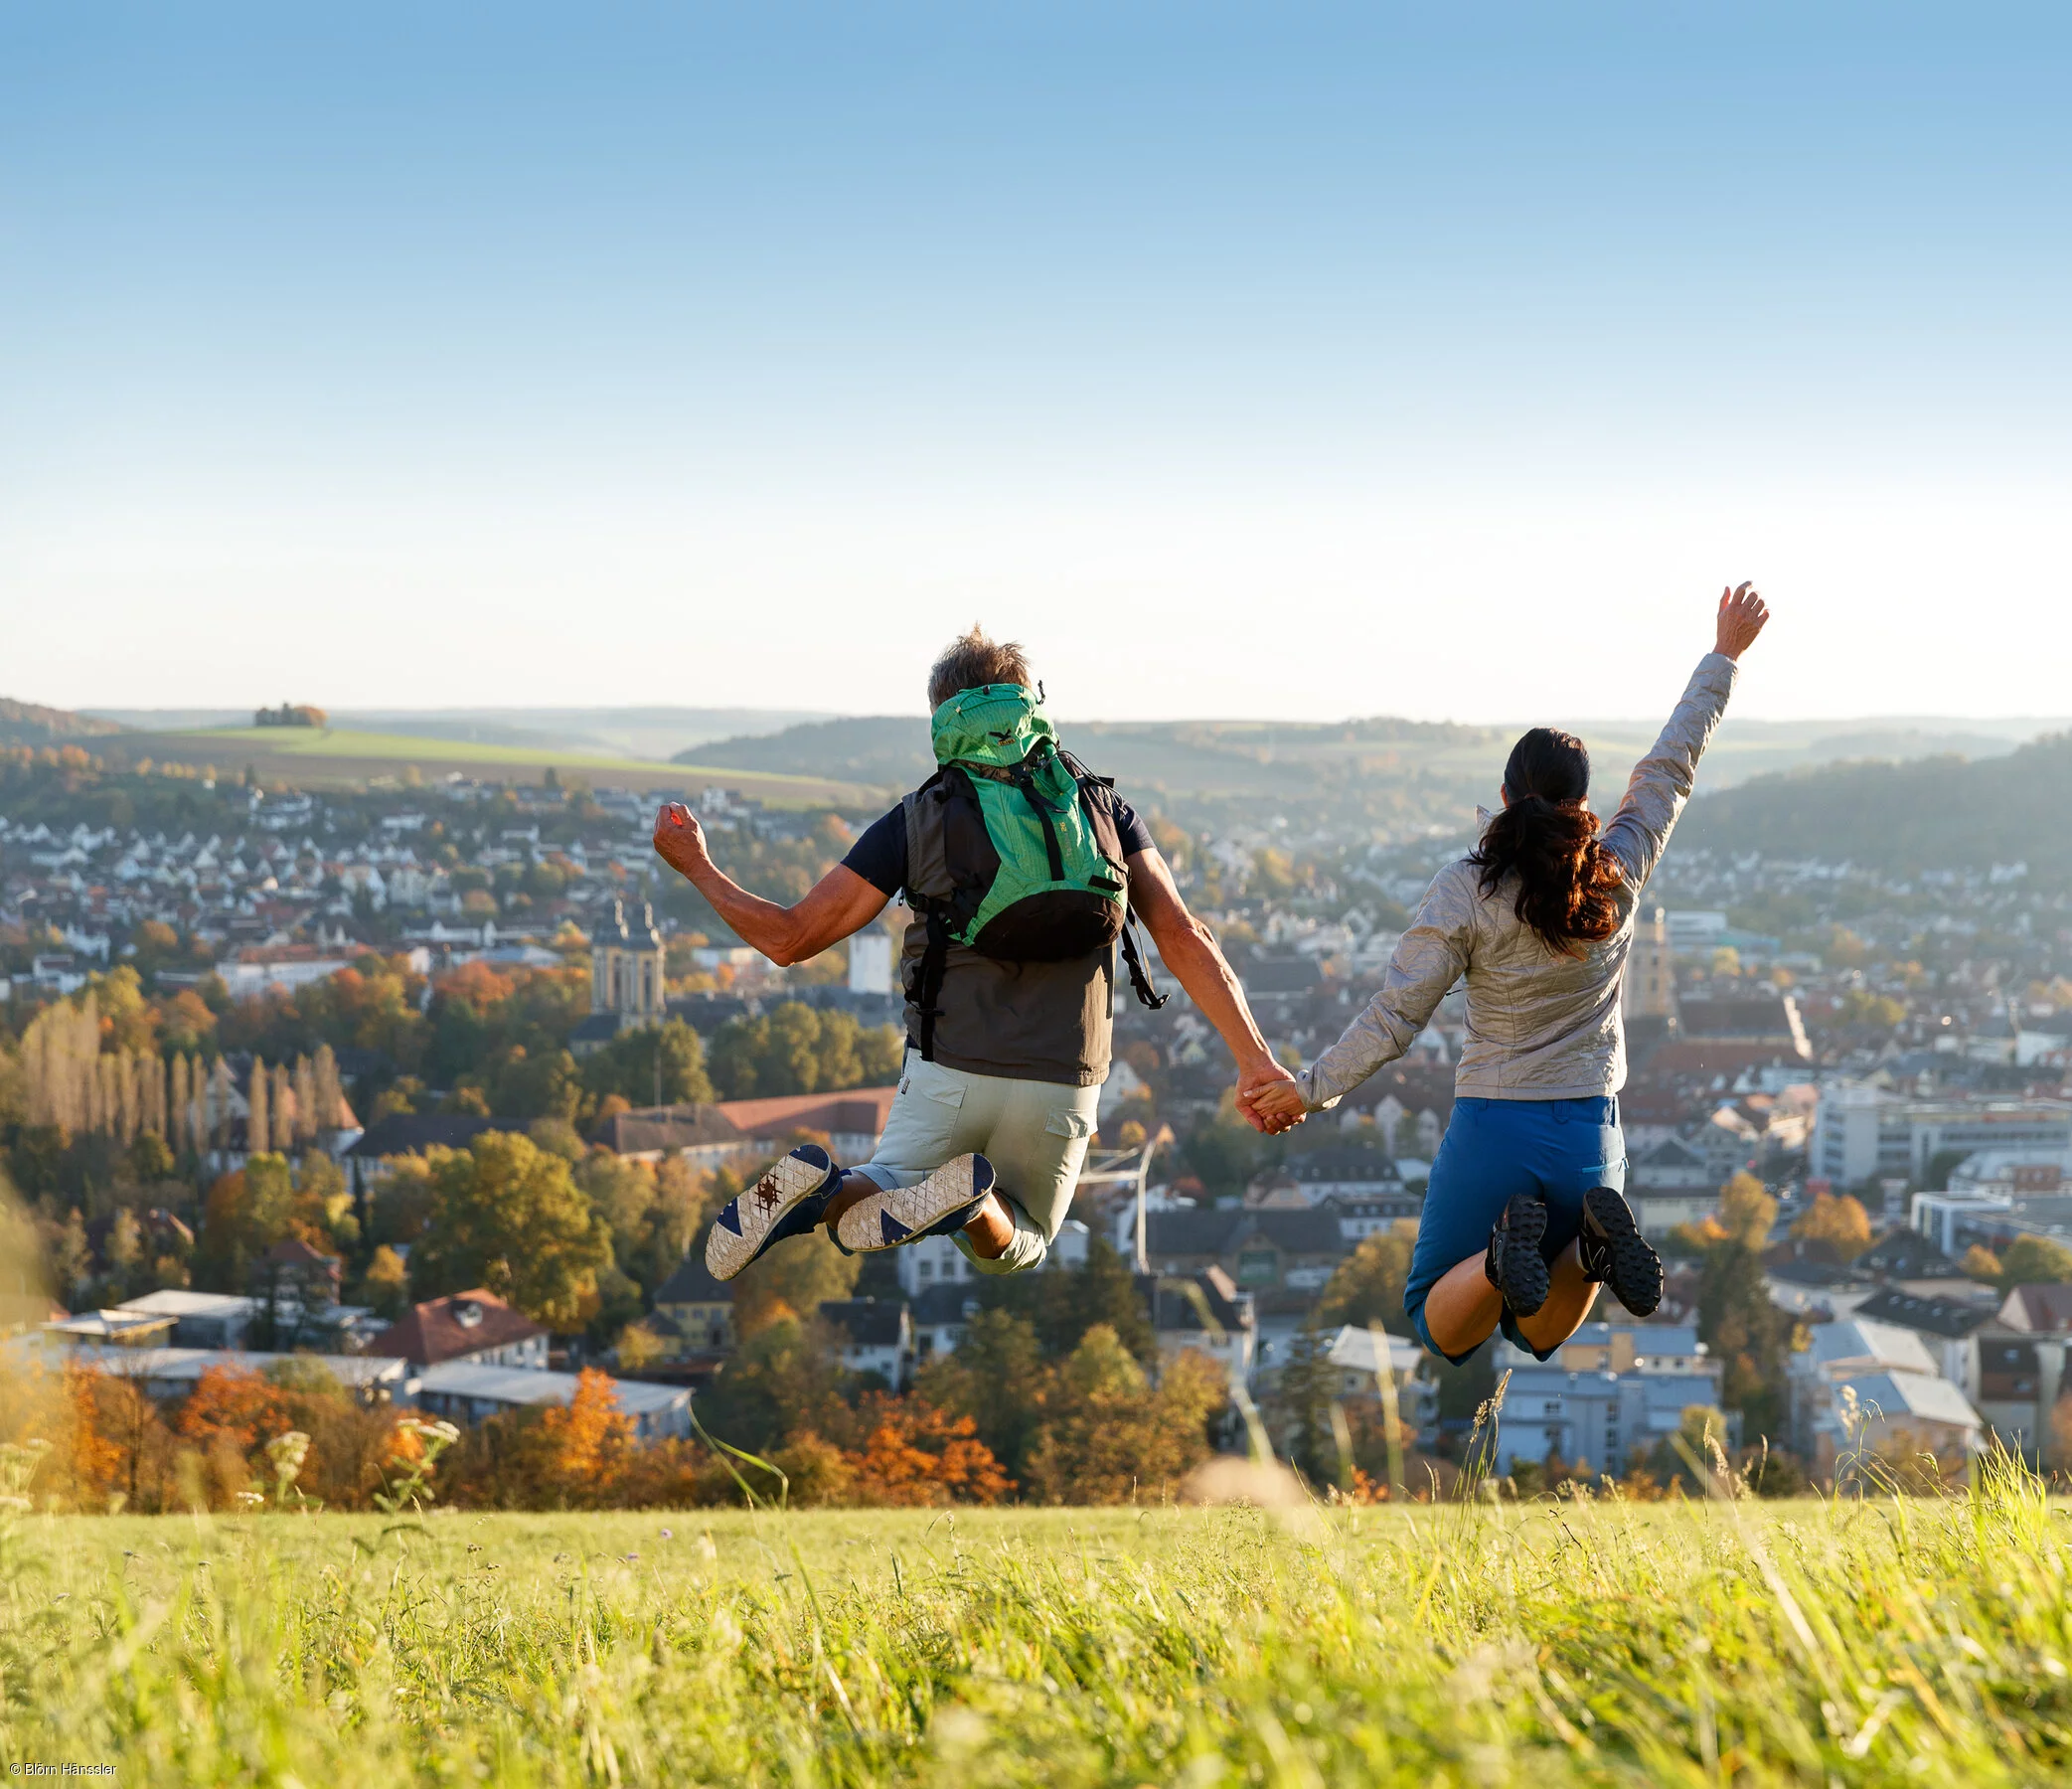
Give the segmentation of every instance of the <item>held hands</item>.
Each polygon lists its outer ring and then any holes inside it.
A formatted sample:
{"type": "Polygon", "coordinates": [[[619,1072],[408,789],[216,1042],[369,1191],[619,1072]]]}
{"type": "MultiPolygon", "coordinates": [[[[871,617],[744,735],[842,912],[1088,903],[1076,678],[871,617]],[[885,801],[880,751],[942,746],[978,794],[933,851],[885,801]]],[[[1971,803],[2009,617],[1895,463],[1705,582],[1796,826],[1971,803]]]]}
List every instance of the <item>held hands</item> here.
{"type": "Polygon", "coordinates": [[[1769,618],[1768,606],[1750,583],[1745,581],[1737,587],[1722,592],[1717,611],[1715,651],[1737,662],[1743,651],[1756,640],[1769,618]]]}
{"type": "Polygon", "coordinates": [[[663,860],[687,878],[710,862],[702,826],[694,814],[683,803],[667,802],[658,810],[653,837],[654,849],[663,860]]]}
{"type": "Polygon", "coordinates": [[[1254,1128],[1272,1136],[1301,1123],[1308,1114],[1300,1089],[1292,1074],[1278,1062],[1268,1058],[1241,1069],[1234,1098],[1238,1110],[1254,1128]]]}

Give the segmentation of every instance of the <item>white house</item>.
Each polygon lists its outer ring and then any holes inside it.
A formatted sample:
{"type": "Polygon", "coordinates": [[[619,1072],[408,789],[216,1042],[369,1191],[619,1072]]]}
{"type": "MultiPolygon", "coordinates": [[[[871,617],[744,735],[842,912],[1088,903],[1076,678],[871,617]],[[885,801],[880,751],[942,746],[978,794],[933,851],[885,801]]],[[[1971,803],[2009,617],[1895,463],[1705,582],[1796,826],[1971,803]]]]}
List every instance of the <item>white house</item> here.
{"type": "MultiPolygon", "coordinates": [[[[571,1404],[580,1380],[577,1375],[520,1368],[483,1365],[466,1361],[451,1361],[426,1369],[409,1386],[418,1406],[432,1414],[468,1423],[527,1407],[571,1404]]],[[[620,1409],[633,1420],[636,1435],[643,1440],[690,1434],[690,1391],[685,1387],[628,1380],[610,1382],[620,1409]]]]}
{"type": "Polygon", "coordinates": [[[823,1302],[818,1315],[837,1333],[839,1359],[850,1372],[879,1375],[894,1391],[902,1387],[915,1343],[909,1308],[904,1301],[893,1302],[865,1298],[823,1302]]]}

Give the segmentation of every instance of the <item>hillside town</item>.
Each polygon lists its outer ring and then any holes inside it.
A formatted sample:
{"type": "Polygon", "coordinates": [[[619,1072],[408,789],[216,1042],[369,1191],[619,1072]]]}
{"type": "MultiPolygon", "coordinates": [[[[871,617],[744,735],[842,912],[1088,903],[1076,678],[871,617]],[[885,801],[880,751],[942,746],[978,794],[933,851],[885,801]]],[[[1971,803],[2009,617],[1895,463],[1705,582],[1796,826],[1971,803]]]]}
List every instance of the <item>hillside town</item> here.
{"type": "MultiPolygon", "coordinates": [[[[124,1379],[173,1424],[225,1376],[315,1370],[339,1397],[488,1432],[600,1398],[640,1446],[686,1446],[699,1426],[748,1448],[865,1460],[887,1421],[916,1437],[938,1416],[1025,1488],[1088,1494],[1055,1463],[1070,1369],[1089,1349],[1120,1349],[1147,1421],[1175,1424],[1175,1456],[1248,1445],[1246,1411],[1315,1483],[1403,1490],[1405,1458],[1456,1471],[1502,1379],[1494,1468],[1520,1491],[1606,1477],[1661,1483],[1758,1456],[1781,1490],[1873,1472],[1960,1475],[1992,1445],[2072,1468],[2072,895],[2019,862],[1892,877],[1847,864],[1724,857],[1679,839],[1648,893],[1626,985],[1628,1200],[1670,1268],[1654,1321],[1603,1311],[1545,1364],[1504,1343],[1461,1370],[1435,1366],[1402,1334],[1401,1285],[1465,1032],[1458,990],[1404,1057],[1283,1139],[1260,1138],[1231,1113],[1227,1057],[1184,996],[1157,1014],[1117,1003],[1116,1057],[1078,1205],[1036,1287],[982,1279],[944,1238],[861,1260],[796,1243],[742,1282],[715,1282],[701,1255],[709,1213],[800,1138],[860,1161],[883,1127],[901,1057],[891,924],[788,971],[742,947],[649,847],[653,796],[605,788],[448,779],[330,794],[138,768],[115,776],[68,746],[14,753],[0,787],[0,1114],[7,1172],[50,1272],[49,1306],[0,1312],[10,1356],[124,1379]],[[1006,1407],[983,1383],[1019,1347],[1054,1401],[1006,1407]]],[[[1288,1061],[1313,1057],[1366,1002],[1433,872],[1464,840],[1295,819],[1219,831],[1156,821],[1179,885],[1227,949],[1268,1038],[1288,1061]]],[[[776,807],[716,788],[689,792],[727,872],[758,893],[795,899],[873,815],[776,807]]]]}

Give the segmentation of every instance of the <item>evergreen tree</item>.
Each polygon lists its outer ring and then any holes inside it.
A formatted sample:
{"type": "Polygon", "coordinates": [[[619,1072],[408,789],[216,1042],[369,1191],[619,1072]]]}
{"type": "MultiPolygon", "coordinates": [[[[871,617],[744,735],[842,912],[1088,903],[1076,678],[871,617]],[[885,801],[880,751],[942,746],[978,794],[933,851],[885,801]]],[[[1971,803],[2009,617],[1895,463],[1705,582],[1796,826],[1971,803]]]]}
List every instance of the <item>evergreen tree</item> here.
{"type": "Polygon", "coordinates": [[[1320,1331],[1306,1326],[1293,1338],[1288,1359],[1279,1371],[1268,1408],[1273,1431],[1282,1453],[1313,1485],[1342,1484],[1347,1464],[1342,1460],[1330,1413],[1340,1374],[1325,1354],[1326,1343],[1320,1331]]]}
{"type": "Polygon", "coordinates": [[[1698,1302],[1698,1335],[1723,1368],[1722,1394],[1726,1405],[1743,1413],[1747,1437],[1781,1434],[1786,1358],[1791,1342],[1791,1319],[1772,1302],[1757,1249],[1730,1237],[1709,1247],[1703,1259],[1698,1302]]]}
{"type": "Polygon", "coordinates": [[[1085,1265],[1071,1269],[1046,1268],[1040,1272],[981,1277],[972,1292],[984,1304],[1019,1314],[1030,1321],[1046,1356],[1055,1359],[1069,1355],[1094,1326],[1106,1326],[1137,1360],[1150,1365],[1158,1356],[1147,1300],[1127,1262],[1101,1237],[1092,1237],[1085,1265]]]}
{"type": "Polygon", "coordinates": [[[976,1313],[956,1351],[927,1363],[916,1379],[921,1397],[951,1415],[972,1417],[978,1435],[1012,1477],[1021,1477],[1028,1447],[1040,1420],[1046,1372],[1041,1342],[1028,1317],[997,1308],[976,1313]]]}

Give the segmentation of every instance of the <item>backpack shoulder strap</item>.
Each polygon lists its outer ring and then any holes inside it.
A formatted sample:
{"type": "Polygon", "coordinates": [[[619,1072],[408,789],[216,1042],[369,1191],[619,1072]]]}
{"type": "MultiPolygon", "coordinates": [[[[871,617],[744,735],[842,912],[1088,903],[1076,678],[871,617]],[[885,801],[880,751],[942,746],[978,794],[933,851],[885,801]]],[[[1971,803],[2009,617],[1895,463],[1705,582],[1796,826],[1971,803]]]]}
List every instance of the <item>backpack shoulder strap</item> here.
{"type": "Polygon", "coordinates": [[[950,940],[946,912],[942,903],[930,900],[920,909],[926,929],[926,942],[909,994],[919,1021],[915,1046],[923,1061],[933,1062],[936,1021],[943,1013],[939,1003],[950,940]]]}
{"type": "Polygon", "coordinates": [[[1156,992],[1148,976],[1137,939],[1135,916],[1126,909],[1121,934],[1122,952],[1133,991],[1141,1004],[1152,1011],[1162,1010],[1168,1003],[1171,996],[1156,992]]]}
{"type": "MultiPolygon", "coordinates": [[[[1094,800],[1094,791],[1105,791],[1112,800],[1115,783],[1113,777],[1094,774],[1080,760],[1060,747],[1057,756],[1079,785],[1081,806],[1086,812],[1104,852],[1121,869],[1126,869],[1119,834],[1110,800],[1094,800]]],[[[1121,939],[1122,953],[1133,991],[1140,1004],[1153,1011],[1164,1009],[1171,996],[1157,992],[1150,980],[1137,935],[1135,916],[1128,907],[1126,890],[1121,939]]]]}
{"type": "Polygon", "coordinates": [[[943,767],[903,800],[907,846],[906,901],[925,926],[925,945],[905,991],[919,1023],[914,1045],[922,1059],[933,1062],[936,1023],[942,1013],[940,997],[951,942],[950,915],[959,890],[947,856],[947,839],[941,811],[944,801],[960,797],[977,802],[967,777],[955,765],[943,767]]]}
{"type": "Polygon", "coordinates": [[[940,769],[902,799],[906,837],[906,867],[905,890],[909,903],[918,913],[927,899],[948,897],[956,883],[948,860],[946,831],[942,816],[943,803],[961,792],[969,796],[969,783],[949,765],[940,769]]]}

